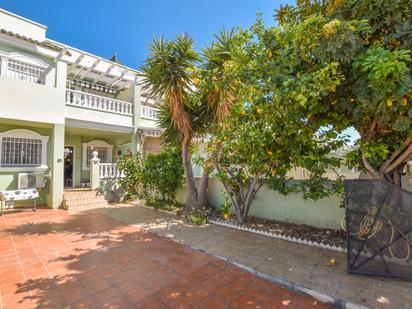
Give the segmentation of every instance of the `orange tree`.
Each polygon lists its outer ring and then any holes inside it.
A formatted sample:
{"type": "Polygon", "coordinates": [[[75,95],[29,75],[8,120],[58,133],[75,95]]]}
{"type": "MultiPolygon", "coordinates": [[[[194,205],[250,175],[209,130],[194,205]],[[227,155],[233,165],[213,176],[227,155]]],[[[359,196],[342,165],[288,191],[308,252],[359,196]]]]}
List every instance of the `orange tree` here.
{"type": "Polygon", "coordinates": [[[301,48],[305,54],[300,56],[301,70],[310,70],[314,67],[325,65],[333,61],[337,63],[336,70],[342,77],[342,81],[333,92],[308,108],[308,118],[320,123],[331,125],[338,131],[353,126],[360,134],[356,150],[348,154],[348,162],[366,172],[370,178],[384,180],[396,185],[401,186],[401,176],[407,161],[411,159],[412,151],[411,131],[412,127],[412,86],[411,78],[412,66],[411,56],[412,42],[412,0],[365,0],[299,1],[295,5],[282,7],[277,13],[277,18],[282,31],[305,24],[310,20],[318,20],[305,38],[298,36],[294,48],[301,48]]]}
{"type": "Polygon", "coordinates": [[[305,198],[319,199],[340,189],[339,182],[332,183],[324,176],[326,169],[338,167],[341,161],[329,155],[343,145],[345,139],[339,138],[335,129],[308,115],[309,107],[317,104],[336,90],[343,80],[337,69],[339,63],[332,61],[327,64],[315,66],[308,70],[301,66],[301,57],[306,56],[306,52],[297,47],[298,38],[303,39],[307,37],[314,24],[322,22],[321,17],[314,17],[303,24],[290,26],[287,30],[276,27],[266,29],[260,18],[251,29],[238,32],[234,39],[235,48],[232,52],[232,59],[225,64],[226,76],[237,85],[235,94],[237,99],[226,118],[216,126],[207,147],[211,159],[204,163],[215,168],[217,177],[221,180],[239,221],[244,223],[254,199],[260,188],[266,183],[273,189],[285,194],[294,191],[302,191],[305,198]],[[308,179],[300,182],[289,182],[288,172],[297,167],[302,167],[310,173],[308,179]]]}
{"type": "Polygon", "coordinates": [[[217,128],[209,145],[209,151],[213,154],[211,163],[216,168],[240,221],[245,219],[254,196],[265,180],[273,189],[286,193],[297,188],[303,191],[306,197],[318,198],[331,193],[336,189],[329,186],[323,176],[325,169],[339,164],[329,155],[346,142],[342,132],[349,127],[355,128],[360,134],[355,150],[349,153],[347,159],[348,163],[365,171],[371,178],[384,180],[399,186],[403,169],[412,154],[411,63],[410,50],[412,46],[412,0],[389,0],[384,2],[377,0],[342,0],[324,1],[298,0],[295,5],[282,6],[276,13],[278,25],[267,28],[260,19],[249,29],[236,34],[232,59],[224,65],[228,75],[239,84],[236,94],[238,101],[229,118],[217,128]],[[294,166],[301,166],[309,170],[310,178],[296,186],[285,186],[287,172],[294,166]]]}
{"type": "Polygon", "coordinates": [[[215,175],[222,183],[239,222],[242,223],[246,220],[253,201],[262,186],[266,183],[272,188],[283,194],[293,191],[302,191],[305,198],[317,199],[335,192],[339,186],[330,182],[323,175],[326,169],[338,167],[340,163],[338,159],[328,156],[331,151],[338,148],[341,144],[328,131],[311,134],[307,131],[306,122],[290,113],[279,104],[265,98],[254,100],[241,101],[234,106],[229,114],[221,124],[217,126],[215,131],[206,148],[210,156],[205,164],[215,167],[215,175]],[[290,182],[287,173],[297,166],[310,170],[310,177],[300,182],[290,182]]]}

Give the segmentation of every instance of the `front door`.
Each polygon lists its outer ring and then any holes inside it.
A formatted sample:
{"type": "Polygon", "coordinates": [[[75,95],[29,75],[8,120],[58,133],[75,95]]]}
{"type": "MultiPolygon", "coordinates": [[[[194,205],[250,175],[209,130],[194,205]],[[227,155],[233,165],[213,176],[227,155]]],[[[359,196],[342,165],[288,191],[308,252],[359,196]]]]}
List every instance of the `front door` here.
{"type": "Polygon", "coordinates": [[[64,186],[67,187],[74,187],[74,146],[65,146],[64,151],[64,186]]]}

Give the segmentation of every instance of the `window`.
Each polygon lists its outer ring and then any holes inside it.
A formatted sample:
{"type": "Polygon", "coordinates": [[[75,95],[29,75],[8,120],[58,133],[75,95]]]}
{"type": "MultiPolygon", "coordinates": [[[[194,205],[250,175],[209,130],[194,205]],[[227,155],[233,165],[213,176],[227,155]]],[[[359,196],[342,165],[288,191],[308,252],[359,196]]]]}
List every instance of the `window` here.
{"type": "Polygon", "coordinates": [[[145,156],[146,155],[150,153],[153,154],[157,154],[161,152],[162,150],[162,146],[159,138],[151,137],[147,137],[146,141],[144,143],[144,148],[143,146],[144,152],[145,156]]]}
{"type": "Polygon", "coordinates": [[[48,138],[47,136],[42,136],[35,132],[27,130],[12,130],[0,134],[0,164],[2,168],[21,167],[46,167],[47,144],[48,138]]]}
{"type": "Polygon", "coordinates": [[[8,62],[8,71],[7,76],[16,79],[21,80],[25,80],[34,83],[45,84],[45,78],[44,80],[45,72],[45,68],[17,61],[10,59],[8,62]]]}
{"type": "Polygon", "coordinates": [[[50,84],[51,80],[47,80],[53,75],[47,73],[51,73],[55,69],[50,68],[49,64],[40,59],[27,54],[17,53],[18,52],[8,53],[0,52],[0,57],[2,60],[2,65],[0,69],[0,75],[19,80],[24,80],[32,83],[43,84],[50,84]]]}
{"type": "Polygon", "coordinates": [[[97,147],[87,146],[86,157],[86,165],[89,166],[90,166],[90,161],[93,157],[93,152],[96,151],[98,152],[98,156],[96,156],[100,159],[100,163],[108,163],[107,160],[107,156],[108,148],[106,147],[97,147]]]}
{"type": "Polygon", "coordinates": [[[112,161],[112,157],[113,145],[111,145],[104,141],[98,140],[93,140],[93,141],[86,143],[82,143],[83,156],[82,169],[84,170],[88,170],[90,166],[90,161],[93,157],[93,152],[96,151],[98,152],[98,159],[99,157],[101,163],[111,163],[112,161]]]}
{"type": "Polygon", "coordinates": [[[38,139],[34,139],[12,138],[6,137],[2,139],[2,149],[1,166],[37,166],[41,165],[42,142],[38,139]]]}

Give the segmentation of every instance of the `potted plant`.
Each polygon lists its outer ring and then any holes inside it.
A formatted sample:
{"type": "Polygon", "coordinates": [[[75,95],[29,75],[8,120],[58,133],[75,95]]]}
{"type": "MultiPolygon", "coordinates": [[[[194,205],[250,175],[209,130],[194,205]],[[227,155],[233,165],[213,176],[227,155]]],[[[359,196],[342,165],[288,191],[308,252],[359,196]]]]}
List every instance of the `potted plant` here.
{"type": "Polygon", "coordinates": [[[83,188],[87,187],[86,186],[86,180],[84,179],[82,179],[80,183],[80,187],[83,188]]]}

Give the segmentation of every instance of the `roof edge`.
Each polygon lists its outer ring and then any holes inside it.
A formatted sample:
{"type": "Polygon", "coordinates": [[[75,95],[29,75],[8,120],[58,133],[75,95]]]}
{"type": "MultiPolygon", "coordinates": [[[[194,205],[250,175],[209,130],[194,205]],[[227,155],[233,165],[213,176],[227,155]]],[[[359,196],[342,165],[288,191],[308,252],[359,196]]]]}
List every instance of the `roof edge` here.
{"type": "Polygon", "coordinates": [[[24,21],[40,27],[46,30],[47,30],[47,26],[44,25],[34,21],[21,16],[8,11],[0,8],[0,12],[16,18],[20,19],[24,21]]]}
{"type": "Polygon", "coordinates": [[[127,66],[123,64],[116,62],[110,60],[105,58],[91,53],[71,46],[64,43],[59,42],[48,38],[47,37],[45,41],[46,41],[50,43],[55,44],[61,47],[62,48],[71,49],[78,52],[91,56],[96,58],[113,64],[133,72],[134,73],[139,75],[140,73],[141,75],[141,71],[138,70],[127,66]]]}

